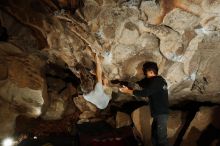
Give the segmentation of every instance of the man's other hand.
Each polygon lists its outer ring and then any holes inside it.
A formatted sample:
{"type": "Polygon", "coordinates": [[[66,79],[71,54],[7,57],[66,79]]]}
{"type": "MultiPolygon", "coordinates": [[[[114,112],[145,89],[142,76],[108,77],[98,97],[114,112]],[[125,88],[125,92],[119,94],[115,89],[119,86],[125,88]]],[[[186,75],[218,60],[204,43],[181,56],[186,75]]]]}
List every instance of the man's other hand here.
{"type": "Polygon", "coordinates": [[[128,94],[133,95],[133,90],[132,90],[125,86],[121,87],[123,88],[119,88],[119,90],[120,92],[128,94]]]}

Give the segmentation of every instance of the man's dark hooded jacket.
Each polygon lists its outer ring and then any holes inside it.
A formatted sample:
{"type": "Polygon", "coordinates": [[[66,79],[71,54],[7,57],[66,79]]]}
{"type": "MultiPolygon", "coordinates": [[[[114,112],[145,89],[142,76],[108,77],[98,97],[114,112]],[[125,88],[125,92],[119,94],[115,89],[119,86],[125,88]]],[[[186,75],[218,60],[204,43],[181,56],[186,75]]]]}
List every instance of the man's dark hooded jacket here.
{"type": "Polygon", "coordinates": [[[144,89],[140,90],[135,90],[133,91],[133,95],[139,97],[148,97],[149,99],[149,103],[151,112],[151,116],[154,117],[158,115],[164,114],[168,114],[169,112],[168,94],[167,85],[165,79],[160,76],[157,76],[149,78],[144,78],[144,79],[138,82],[138,84],[144,89]]]}

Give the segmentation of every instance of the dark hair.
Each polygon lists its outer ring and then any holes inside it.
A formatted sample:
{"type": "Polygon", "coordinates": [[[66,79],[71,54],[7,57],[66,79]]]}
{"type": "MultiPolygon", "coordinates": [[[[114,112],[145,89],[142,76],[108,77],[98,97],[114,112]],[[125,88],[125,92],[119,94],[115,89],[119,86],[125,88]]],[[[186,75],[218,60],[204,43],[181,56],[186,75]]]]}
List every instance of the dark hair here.
{"type": "Polygon", "coordinates": [[[156,63],[154,62],[152,62],[148,61],[150,62],[145,62],[143,65],[142,71],[143,69],[144,74],[148,71],[153,71],[157,76],[158,72],[158,67],[156,63]]]}

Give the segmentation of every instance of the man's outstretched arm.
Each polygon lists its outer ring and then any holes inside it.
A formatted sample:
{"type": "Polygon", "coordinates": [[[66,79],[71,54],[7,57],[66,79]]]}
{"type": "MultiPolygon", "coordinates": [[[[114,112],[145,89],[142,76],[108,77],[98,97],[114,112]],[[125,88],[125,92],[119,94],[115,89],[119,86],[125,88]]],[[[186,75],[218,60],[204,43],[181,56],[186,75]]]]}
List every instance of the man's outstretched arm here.
{"type": "Polygon", "coordinates": [[[160,86],[159,86],[155,83],[153,84],[147,88],[145,88],[141,90],[132,90],[126,87],[120,88],[120,90],[123,94],[124,93],[140,97],[143,97],[151,95],[160,89],[160,86]]]}

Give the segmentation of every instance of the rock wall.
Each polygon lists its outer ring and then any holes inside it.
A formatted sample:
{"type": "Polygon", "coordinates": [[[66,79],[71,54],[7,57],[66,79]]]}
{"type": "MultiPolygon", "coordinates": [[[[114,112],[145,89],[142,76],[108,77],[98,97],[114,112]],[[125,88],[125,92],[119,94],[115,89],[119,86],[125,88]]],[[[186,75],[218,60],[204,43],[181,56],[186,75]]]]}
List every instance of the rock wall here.
{"type": "Polygon", "coordinates": [[[167,79],[169,87],[171,104],[185,100],[208,101],[218,103],[220,102],[218,93],[220,86],[217,76],[219,73],[218,65],[219,47],[219,20],[220,22],[218,9],[220,5],[218,1],[193,1],[183,0],[185,1],[173,0],[169,3],[165,0],[162,0],[158,3],[154,1],[130,1],[126,2],[120,1],[105,1],[85,0],[84,7],[80,9],[81,14],[77,11],[74,16],[64,10],[59,10],[52,2],[44,0],[40,2],[29,0],[27,3],[11,1],[1,2],[1,18],[4,27],[6,26],[12,36],[9,42],[18,45],[21,50],[27,52],[36,52],[36,50],[47,57],[49,62],[57,63],[61,59],[76,75],[80,72],[83,72],[84,76],[79,76],[82,81],[81,86],[85,92],[89,92],[94,84],[93,80],[89,73],[83,68],[94,70],[94,53],[98,53],[103,57],[102,64],[104,75],[110,80],[118,79],[121,80],[136,81],[143,77],[141,69],[142,65],[145,61],[156,61],[160,68],[160,74],[167,79]],[[21,31],[16,29],[16,27],[22,27],[21,31]],[[6,16],[11,17],[6,22],[6,16]],[[21,40],[19,36],[26,36],[21,40]],[[80,64],[81,68],[76,66],[80,64]],[[13,37],[17,38],[16,41],[13,37]]]}
{"type": "MultiPolygon", "coordinates": [[[[50,120],[61,119],[66,112],[66,108],[73,105],[69,112],[72,113],[76,110],[72,98],[76,91],[77,85],[73,88],[67,86],[62,75],[55,73],[56,79],[52,78],[48,79],[45,74],[55,75],[52,71],[45,66],[51,64],[55,64],[71,71],[74,75],[80,79],[80,86],[83,92],[88,92],[92,90],[96,81],[91,73],[95,68],[95,53],[99,54],[102,62],[103,74],[108,80],[116,80],[134,82],[144,77],[141,68],[145,61],[154,61],[158,63],[160,70],[160,74],[165,77],[168,83],[169,91],[169,98],[171,105],[180,103],[189,100],[202,102],[206,101],[214,103],[220,103],[219,91],[220,87],[220,80],[218,76],[220,72],[219,60],[220,46],[220,2],[216,0],[161,0],[157,1],[133,0],[126,1],[118,0],[85,0],[83,5],[74,0],[71,2],[70,11],[65,9],[67,4],[66,1],[58,1],[61,3],[55,4],[49,0],[44,0],[40,1],[34,0],[2,0],[0,3],[0,18],[2,26],[7,28],[9,36],[8,42],[0,42],[0,99],[13,107],[7,108],[7,112],[14,114],[6,121],[10,121],[9,128],[13,130],[14,121],[17,115],[25,115],[31,117],[37,117],[41,115],[44,119],[50,120]]],[[[169,129],[170,135],[175,137],[181,127],[181,113],[176,113],[178,119],[174,119],[175,127],[169,129]]],[[[76,98],[75,102],[82,102],[87,106],[91,106],[80,115],[83,120],[89,116],[92,118],[96,115],[95,111],[91,112],[93,107],[76,98]]],[[[0,135],[1,138],[8,134],[0,135]]],[[[14,133],[10,129],[8,133],[14,133]]],[[[3,121],[1,125],[6,124],[3,121]]]]}
{"type": "Polygon", "coordinates": [[[31,117],[36,117],[40,116],[48,102],[47,90],[47,86],[44,78],[41,73],[41,68],[44,64],[38,56],[32,55],[22,54],[17,47],[11,44],[7,43],[0,43],[0,48],[1,48],[0,52],[1,56],[0,61],[0,67],[1,75],[0,82],[0,86],[1,114],[1,122],[0,123],[1,127],[4,127],[1,132],[0,137],[4,136],[8,136],[13,133],[14,126],[16,117],[19,115],[25,115],[31,117]],[[18,52],[12,52],[16,50],[18,52]]]}

